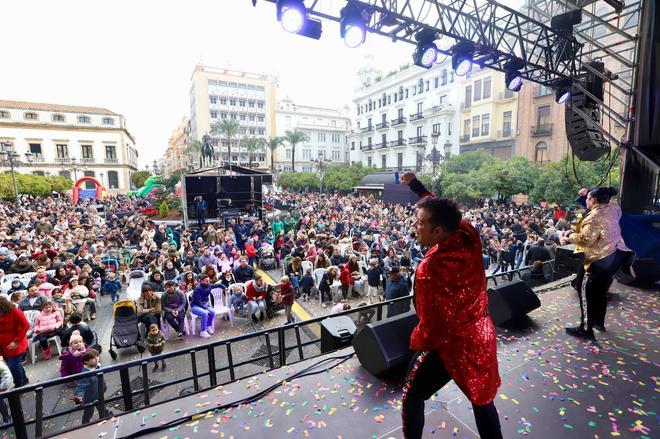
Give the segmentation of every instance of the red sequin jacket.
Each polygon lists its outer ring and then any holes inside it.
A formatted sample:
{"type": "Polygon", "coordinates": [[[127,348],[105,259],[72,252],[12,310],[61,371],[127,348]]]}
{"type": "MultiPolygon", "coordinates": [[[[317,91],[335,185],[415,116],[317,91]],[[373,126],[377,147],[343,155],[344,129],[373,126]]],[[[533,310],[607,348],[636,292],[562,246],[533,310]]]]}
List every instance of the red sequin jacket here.
{"type": "Polygon", "coordinates": [[[483,405],[493,401],[501,382],[498,370],[495,329],[491,318],[488,314],[488,300],[479,234],[463,219],[455,232],[428,251],[416,270],[414,301],[419,323],[412,333],[410,347],[416,351],[437,351],[452,378],[473,404],[483,405]]]}

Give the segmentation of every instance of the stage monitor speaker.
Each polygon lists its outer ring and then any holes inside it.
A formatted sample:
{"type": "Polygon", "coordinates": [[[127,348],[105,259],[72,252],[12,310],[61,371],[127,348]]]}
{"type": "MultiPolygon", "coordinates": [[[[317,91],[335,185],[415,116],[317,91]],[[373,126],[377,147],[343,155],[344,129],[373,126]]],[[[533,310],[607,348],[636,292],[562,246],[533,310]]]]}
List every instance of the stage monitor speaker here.
{"type": "Polygon", "coordinates": [[[531,288],[522,281],[518,280],[505,285],[500,286],[488,289],[489,312],[495,325],[500,325],[512,319],[521,317],[541,306],[540,301],[531,288]]]}
{"type": "Polygon", "coordinates": [[[579,269],[580,265],[582,265],[584,260],[584,256],[582,253],[576,254],[574,252],[574,245],[566,245],[564,246],[557,247],[556,252],[554,266],[554,279],[558,279],[566,277],[576,273],[579,269]]]}
{"type": "Polygon", "coordinates": [[[412,311],[407,313],[399,315],[366,325],[353,339],[352,344],[360,362],[371,374],[378,376],[408,364],[412,356],[413,352],[409,349],[410,339],[413,330],[418,323],[418,316],[412,311]]]}
{"type": "Polygon", "coordinates": [[[321,352],[323,353],[332,351],[349,345],[356,331],[356,326],[352,319],[348,316],[339,316],[321,321],[321,352]]]}

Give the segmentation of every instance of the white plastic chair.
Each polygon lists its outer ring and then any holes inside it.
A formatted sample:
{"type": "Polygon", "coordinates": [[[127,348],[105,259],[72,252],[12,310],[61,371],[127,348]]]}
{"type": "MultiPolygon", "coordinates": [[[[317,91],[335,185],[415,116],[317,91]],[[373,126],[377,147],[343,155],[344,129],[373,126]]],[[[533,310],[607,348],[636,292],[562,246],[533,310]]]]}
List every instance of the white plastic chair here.
{"type": "Polygon", "coordinates": [[[84,318],[86,314],[87,320],[91,320],[91,313],[88,307],[86,306],[87,300],[86,298],[82,298],[84,299],[72,300],[72,302],[75,306],[78,313],[79,312],[84,318]]]}
{"type": "MultiPolygon", "coordinates": [[[[192,312],[192,299],[193,291],[191,291],[186,294],[186,298],[188,302],[188,307],[190,314],[190,332],[193,336],[196,335],[196,322],[199,318],[199,316],[198,316],[192,312]]],[[[212,324],[212,327],[214,331],[215,329],[215,319],[212,324]]]]}
{"type": "Polygon", "coordinates": [[[313,265],[311,261],[305,261],[307,260],[301,262],[301,264],[302,274],[305,275],[306,274],[308,269],[313,270],[313,265]]]}
{"type": "MultiPolygon", "coordinates": [[[[169,338],[169,334],[170,332],[169,330],[170,326],[169,322],[165,319],[165,314],[163,311],[163,314],[161,318],[161,322],[162,330],[164,337],[169,338]]],[[[190,335],[190,331],[191,331],[189,323],[188,316],[184,314],[184,332],[186,335],[190,335]]],[[[186,300],[187,302],[187,297],[186,300]]]]}
{"type": "Polygon", "coordinates": [[[216,314],[216,318],[220,316],[220,317],[227,318],[230,322],[230,326],[233,326],[233,309],[229,305],[228,293],[234,289],[239,288],[240,286],[242,292],[244,288],[244,284],[240,283],[231,284],[227,289],[227,293],[224,288],[214,288],[210,291],[213,298],[214,310],[216,314]]]}
{"type": "Polygon", "coordinates": [[[21,274],[13,273],[14,274],[9,274],[5,275],[0,278],[0,289],[1,289],[3,293],[8,294],[7,293],[11,287],[11,284],[14,279],[18,279],[20,280],[22,275],[21,274]]]}
{"type": "MultiPolygon", "coordinates": [[[[40,343],[32,338],[30,341],[30,352],[32,363],[33,365],[36,361],[36,347],[40,343]]],[[[62,354],[61,342],[60,341],[59,336],[54,336],[47,339],[48,344],[54,342],[58,351],[58,356],[62,354]]]]}
{"type": "Polygon", "coordinates": [[[27,287],[29,283],[34,277],[38,273],[34,272],[29,272],[21,275],[21,279],[23,284],[27,287]]]}
{"type": "Polygon", "coordinates": [[[316,268],[318,269],[314,269],[313,274],[316,289],[319,291],[319,303],[322,304],[322,295],[319,288],[320,287],[320,283],[324,274],[328,271],[324,268],[316,268]]]}

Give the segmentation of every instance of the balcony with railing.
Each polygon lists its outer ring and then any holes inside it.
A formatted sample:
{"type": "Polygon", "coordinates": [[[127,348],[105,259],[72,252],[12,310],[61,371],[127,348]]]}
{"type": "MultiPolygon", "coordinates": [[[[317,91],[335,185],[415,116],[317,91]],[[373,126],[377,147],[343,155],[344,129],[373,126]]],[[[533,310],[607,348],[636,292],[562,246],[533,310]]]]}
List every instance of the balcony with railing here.
{"type": "Polygon", "coordinates": [[[91,164],[95,163],[95,158],[91,157],[87,157],[85,158],[81,158],[80,161],[81,164],[91,164]]]}
{"type": "Polygon", "coordinates": [[[553,125],[551,124],[538,124],[540,125],[535,125],[531,127],[531,136],[534,137],[544,136],[548,136],[552,135],[552,131],[553,125]]]}
{"type": "Polygon", "coordinates": [[[383,122],[376,124],[376,130],[385,129],[389,128],[389,123],[385,121],[386,122],[383,122]]]}
{"type": "Polygon", "coordinates": [[[118,158],[105,158],[104,161],[104,163],[109,164],[118,164],[119,162],[118,158]]]}
{"type": "Polygon", "coordinates": [[[414,137],[410,137],[408,141],[409,145],[413,145],[426,144],[427,142],[427,136],[418,136],[414,137]]]}
{"type": "Polygon", "coordinates": [[[437,106],[432,107],[431,114],[436,114],[446,112],[454,112],[454,108],[451,104],[445,103],[442,104],[437,106]]]}
{"type": "Polygon", "coordinates": [[[377,143],[373,145],[373,150],[385,148],[389,145],[388,144],[387,142],[383,142],[381,143],[377,143]]]}
{"type": "Polygon", "coordinates": [[[461,135],[459,138],[459,142],[462,143],[466,143],[470,141],[470,136],[468,135],[461,135]]]}
{"type": "Polygon", "coordinates": [[[390,147],[395,147],[406,146],[406,140],[402,138],[401,139],[397,139],[392,141],[390,141],[390,147]]]}
{"type": "Polygon", "coordinates": [[[406,123],[406,118],[402,116],[401,117],[391,120],[391,125],[392,127],[406,123]]]}
{"type": "Polygon", "coordinates": [[[45,163],[45,159],[42,155],[38,155],[34,154],[32,158],[32,163],[45,163]]]}
{"type": "Polygon", "coordinates": [[[509,100],[515,98],[516,94],[516,93],[507,89],[506,91],[502,92],[500,92],[498,96],[499,100],[509,100]]]}
{"type": "Polygon", "coordinates": [[[368,125],[367,127],[363,127],[361,130],[362,133],[365,133],[373,131],[373,125],[368,125]]]}
{"type": "Polygon", "coordinates": [[[420,120],[424,119],[424,116],[422,112],[417,113],[411,114],[409,116],[411,122],[420,120]]]}
{"type": "Polygon", "coordinates": [[[471,107],[471,102],[461,102],[460,105],[460,110],[464,110],[466,111],[470,109],[471,107]]]}
{"type": "Polygon", "coordinates": [[[56,163],[63,164],[67,164],[72,163],[72,161],[71,157],[56,157],[55,160],[56,163]]]}
{"type": "Polygon", "coordinates": [[[373,145],[371,144],[366,144],[368,145],[364,145],[360,146],[360,150],[363,151],[369,151],[373,149],[373,145]]]}

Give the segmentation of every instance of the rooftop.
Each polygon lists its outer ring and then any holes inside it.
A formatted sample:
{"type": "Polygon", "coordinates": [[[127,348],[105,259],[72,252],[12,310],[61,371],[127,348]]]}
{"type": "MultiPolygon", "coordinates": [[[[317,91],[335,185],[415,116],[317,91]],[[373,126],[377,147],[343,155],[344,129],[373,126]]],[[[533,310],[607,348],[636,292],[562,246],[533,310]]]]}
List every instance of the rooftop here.
{"type": "Polygon", "coordinates": [[[57,104],[30,102],[7,100],[0,100],[0,108],[36,111],[45,111],[62,112],[84,114],[94,114],[118,116],[119,114],[113,112],[107,109],[99,107],[93,107],[57,104]]]}

